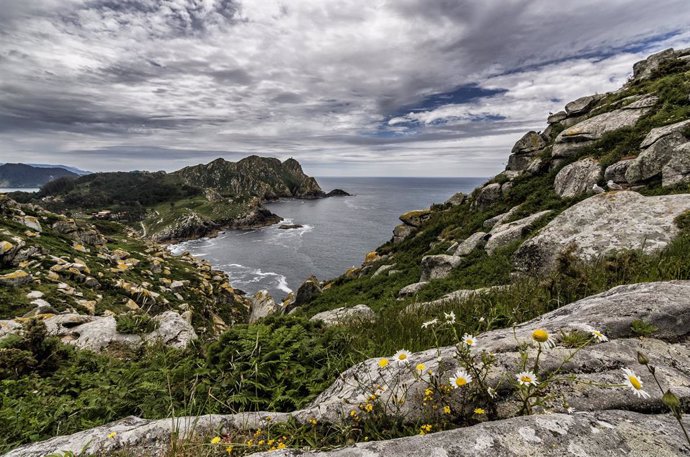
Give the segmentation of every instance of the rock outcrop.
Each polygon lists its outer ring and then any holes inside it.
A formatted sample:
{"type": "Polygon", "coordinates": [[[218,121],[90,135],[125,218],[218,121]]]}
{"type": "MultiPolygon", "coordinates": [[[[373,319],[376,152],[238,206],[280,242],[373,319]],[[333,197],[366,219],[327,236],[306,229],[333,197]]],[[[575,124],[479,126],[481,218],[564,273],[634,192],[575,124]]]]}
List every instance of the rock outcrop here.
{"type": "Polygon", "coordinates": [[[621,191],[602,194],[591,197],[565,210],[555,218],[535,236],[524,243],[515,254],[515,265],[518,270],[532,273],[550,271],[555,267],[558,256],[567,251],[583,260],[593,260],[615,251],[627,249],[638,249],[648,253],[657,251],[668,245],[678,233],[678,229],[674,221],[676,217],[690,210],[690,195],[684,194],[650,197],[645,197],[633,191],[621,191]]]}
{"type": "MultiPolygon", "coordinates": [[[[189,322],[176,312],[171,310],[152,317],[158,327],[151,332],[144,334],[124,334],[117,331],[117,324],[114,316],[94,316],[78,314],[61,314],[53,316],[44,315],[44,321],[49,335],[56,336],[66,343],[81,349],[99,352],[117,346],[124,346],[132,348],[140,346],[144,343],[160,342],[168,346],[181,349],[186,347],[190,342],[197,339],[197,334],[189,322]]],[[[13,333],[20,333],[21,325],[14,321],[0,321],[0,326],[4,331],[0,330],[0,337],[13,333]]]]}
{"type": "Polygon", "coordinates": [[[487,253],[492,254],[499,248],[521,239],[536,224],[541,220],[551,214],[551,211],[545,210],[515,221],[499,224],[493,227],[489,234],[489,238],[485,246],[487,253]]]}
{"type": "Polygon", "coordinates": [[[602,172],[600,164],[595,160],[590,158],[586,158],[564,167],[555,177],[554,186],[555,192],[561,197],[566,198],[570,198],[591,192],[592,187],[601,179],[602,172]]]}
{"type": "Polygon", "coordinates": [[[323,322],[325,325],[330,326],[340,325],[354,321],[357,322],[367,322],[375,319],[376,315],[372,309],[366,305],[361,304],[350,307],[342,307],[319,313],[310,318],[310,320],[323,322]]]}
{"type": "Polygon", "coordinates": [[[251,299],[251,311],[249,319],[249,323],[257,322],[258,320],[274,314],[280,311],[280,307],[266,290],[259,290],[251,299]]]}
{"type": "Polygon", "coordinates": [[[642,150],[638,156],[627,169],[625,174],[627,182],[634,184],[642,183],[658,176],[662,176],[662,183],[664,187],[686,181],[690,181],[690,174],[686,164],[689,160],[689,147],[690,141],[686,135],[690,130],[690,120],[689,120],[653,129],[645,138],[640,146],[642,150]]]}

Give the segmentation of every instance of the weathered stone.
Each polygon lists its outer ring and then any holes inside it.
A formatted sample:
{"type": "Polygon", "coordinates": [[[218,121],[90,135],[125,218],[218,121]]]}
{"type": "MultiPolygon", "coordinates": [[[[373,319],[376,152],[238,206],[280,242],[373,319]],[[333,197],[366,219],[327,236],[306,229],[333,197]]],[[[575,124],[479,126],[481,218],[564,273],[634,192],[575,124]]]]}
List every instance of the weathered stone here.
{"type": "Polygon", "coordinates": [[[632,102],[622,107],[622,109],[635,109],[650,108],[657,104],[660,99],[656,96],[652,95],[648,95],[643,97],[638,100],[632,102]]]}
{"type": "Polygon", "coordinates": [[[189,321],[175,311],[166,311],[152,318],[159,324],[156,329],[144,336],[144,342],[159,342],[167,346],[179,349],[186,348],[192,341],[197,339],[197,334],[189,321]]]}
{"type": "Polygon", "coordinates": [[[502,198],[501,185],[497,183],[493,183],[485,186],[481,188],[478,192],[476,197],[475,204],[481,209],[485,208],[498,201],[502,198]]]}
{"type": "Polygon", "coordinates": [[[590,111],[596,104],[600,100],[605,96],[598,94],[597,95],[593,95],[581,97],[575,100],[570,102],[565,106],[565,110],[568,116],[568,117],[577,116],[584,114],[590,111]]]}
{"type": "Polygon", "coordinates": [[[422,257],[421,267],[422,269],[420,281],[424,282],[430,280],[444,278],[450,275],[451,271],[463,262],[461,257],[449,255],[442,254],[438,255],[431,255],[422,257]]]}
{"type": "Polygon", "coordinates": [[[663,63],[672,60],[676,58],[676,52],[671,48],[670,48],[652,55],[642,61],[636,62],[633,66],[633,81],[638,81],[648,79],[659,67],[663,63]]]}
{"type": "Polygon", "coordinates": [[[626,172],[629,166],[633,163],[634,159],[625,159],[611,165],[607,167],[604,173],[604,178],[607,182],[612,181],[619,184],[627,184],[626,176],[626,172]]]}
{"type": "Polygon", "coordinates": [[[601,177],[602,173],[600,164],[595,160],[591,158],[585,158],[564,167],[556,176],[554,182],[554,188],[556,193],[563,198],[572,198],[590,192],[594,184],[597,184],[601,177]]]}
{"type": "Polygon", "coordinates": [[[533,158],[533,155],[527,154],[511,154],[508,159],[508,163],[506,167],[506,171],[514,171],[518,172],[528,169],[533,158]]]}
{"type": "Polygon", "coordinates": [[[533,131],[528,132],[516,142],[512,149],[511,154],[529,154],[537,151],[545,147],[546,143],[539,133],[533,131]]]}
{"type": "Polygon", "coordinates": [[[552,213],[549,209],[515,221],[504,224],[500,224],[494,227],[490,233],[490,237],[486,243],[485,249],[487,253],[492,254],[499,248],[521,239],[537,222],[552,213]]]}
{"type": "Polygon", "coordinates": [[[428,281],[421,281],[416,283],[411,284],[404,287],[398,292],[398,298],[404,298],[416,295],[418,292],[428,284],[428,281]]]}
{"type": "Polygon", "coordinates": [[[568,208],[553,220],[534,237],[523,244],[515,254],[515,265],[518,270],[532,272],[544,272],[555,268],[558,256],[568,250],[577,257],[584,260],[593,260],[615,251],[630,249],[640,249],[647,253],[658,251],[668,245],[675,237],[679,230],[673,220],[679,215],[690,209],[690,195],[685,194],[649,197],[645,197],[633,191],[620,191],[596,195],[568,208]]]}
{"type": "Polygon", "coordinates": [[[662,186],[667,187],[679,184],[690,182],[690,142],[689,142],[675,148],[674,153],[670,160],[666,163],[662,169],[662,186]]]}
{"type": "Polygon", "coordinates": [[[249,319],[250,324],[256,322],[260,319],[274,314],[280,310],[280,308],[275,302],[267,290],[259,290],[251,299],[251,311],[249,319]]]}
{"type": "Polygon", "coordinates": [[[30,303],[36,307],[22,317],[32,317],[37,316],[43,314],[57,314],[57,312],[50,303],[45,300],[41,298],[37,298],[30,303]]]}
{"type": "Polygon", "coordinates": [[[655,177],[661,174],[664,166],[676,156],[676,149],[688,141],[679,131],[662,137],[643,150],[628,168],[626,171],[626,180],[631,184],[635,184],[643,182],[655,177]]]}
{"type": "Polygon", "coordinates": [[[353,307],[342,307],[316,314],[309,320],[316,321],[320,321],[329,326],[341,325],[353,321],[362,322],[374,320],[376,316],[373,310],[364,304],[360,304],[353,307]]]}
{"type": "Polygon", "coordinates": [[[457,256],[466,256],[473,252],[476,249],[483,247],[486,243],[487,233],[483,232],[478,232],[473,234],[469,237],[460,243],[456,249],[454,255],[457,256]]]}
{"type": "Polygon", "coordinates": [[[549,124],[553,124],[557,123],[566,119],[567,115],[568,114],[564,111],[559,111],[559,112],[552,114],[549,115],[547,119],[547,123],[549,124]]]}
{"type": "Polygon", "coordinates": [[[0,275],[0,285],[4,286],[15,287],[31,282],[34,278],[29,274],[22,270],[18,270],[11,273],[0,275]]]}
{"type": "Polygon", "coordinates": [[[422,210],[416,210],[407,212],[401,215],[399,218],[402,222],[413,227],[420,227],[430,216],[432,212],[428,209],[424,209],[422,210]]]}
{"type": "Polygon", "coordinates": [[[494,286],[478,289],[464,289],[451,292],[438,299],[426,302],[413,303],[405,307],[404,311],[409,312],[444,306],[453,303],[463,302],[473,297],[499,292],[507,289],[508,286],[494,286]]]}
{"type": "Polygon", "coordinates": [[[388,265],[383,265],[378,268],[371,277],[376,277],[385,273],[395,267],[395,264],[390,264],[388,265]]]}
{"type": "Polygon", "coordinates": [[[42,232],[42,228],[40,223],[38,219],[36,217],[32,216],[24,216],[21,220],[21,221],[26,227],[38,232],[42,232]]]}
{"type": "Polygon", "coordinates": [[[293,306],[299,306],[308,303],[318,296],[322,293],[322,289],[318,280],[315,276],[311,276],[299,287],[295,295],[295,300],[293,306]]]}
{"type": "Polygon", "coordinates": [[[451,205],[452,206],[458,206],[462,204],[463,204],[466,199],[466,195],[461,192],[457,192],[459,193],[456,193],[447,200],[446,199],[446,203],[451,205]]]}
{"type": "Polygon", "coordinates": [[[640,117],[646,113],[648,109],[621,109],[603,113],[592,117],[576,124],[562,131],[556,138],[552,153],[552,157],[568,157],[572,155],[579,149],[590,144],[594,141],[599,139],[606,133],[614,131],[634,125],[640,117]]]}
{"type": "Polygon", "coordinates": [[[418,230],[418,228],[405,224],[399,224],[394,228],[393,233],[393,243],[399,243],[403,241],[418,230]]]}
{"type": "Polygon", "coordinates": [[[683,132],[686,128],[690,127],[690,118],[689,120],[683,121],[652,129],[647,135],[643,141],[640,146],[641,149],[645,149],[652,145],[660,139],[664,137],[675,133],[679,133],[683,132]]]}

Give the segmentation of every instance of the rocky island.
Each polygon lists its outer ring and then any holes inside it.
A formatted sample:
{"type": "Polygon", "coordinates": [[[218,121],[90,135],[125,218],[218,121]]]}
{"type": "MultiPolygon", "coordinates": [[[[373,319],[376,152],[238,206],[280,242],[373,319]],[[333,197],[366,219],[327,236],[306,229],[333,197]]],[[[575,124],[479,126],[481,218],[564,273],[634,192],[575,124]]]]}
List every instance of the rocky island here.
{"type": "Polygon", "coordinates": [[[469,195],[457,194],[446,202],[403,214],[391,240],[365,256],[363,263],[326,282],[313,277],[279,305],[264,295],[249,301],[207,262],[168,256],[160,245],[134,230],[140,222],[149,238],[171,240],[207,233],[214,227],[263,222],[270,216],[250,216],[264,201],[279,197],[318,198],[324,193],[293,161],[250,158],[235,164],[219,161],[169,174],[125,176],[175,188],[175,199],[147,202],[136,224],[84,219],[59,213],[60,208],[104,209],[100,199],[86,206],[83,199],[113,177],[82,178],[60,189],[41,191],[42,205],[0,199],[0,299],[1,447],[9,457],[56,455],[150,456],[187,455],[356,456],[526,456],[675,456],[690,455],[690,242],[690,49],[664,51],[636,64],[630,82],[615,92],[585,96],[566,104],[563,111],[549,116],[544,131],[528,131],[509,152],[507,168],[469,195]],[[208,213],[214,207],[237,212],[208,213]]]}
{"type": "Polygon", "coordinates": [[[159,172],[133,172],[95,173],[75,179],[67,178],[59,179],[42,188],[30,201],[52,210],[77,212],[83,217],[90,215],[98,218],[119,221],[141,232],[144,236],[159,242],[177,242],[212,235],[224,229],[246,229],[275,224],[283,219],[261,206],[266,202],[286,198],[313,199],[347,194],[339,188],[326,195],[314,178],[305,175],[299,163],[293,159],[281,160],[256,156],[250,156],[237,162],[218,159],[206,164],[187,167],[171,173],[159,172]]]}

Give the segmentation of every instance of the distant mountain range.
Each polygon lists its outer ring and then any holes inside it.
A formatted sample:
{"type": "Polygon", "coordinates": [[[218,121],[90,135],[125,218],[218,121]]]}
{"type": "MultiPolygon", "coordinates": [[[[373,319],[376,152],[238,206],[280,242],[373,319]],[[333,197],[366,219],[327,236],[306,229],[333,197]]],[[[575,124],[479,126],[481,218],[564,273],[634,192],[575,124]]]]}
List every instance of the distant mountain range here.
{"type": "Polygon", "coordinates": [[[72,177],[76,178],[85,173],[81,169],[79,173],[75,172],[76,169],[69,167],[41,165],[32,165],[17,163],[6,163],[0,166],[0,188],[37,188],[55,179],[63,177],[72,177]]]}

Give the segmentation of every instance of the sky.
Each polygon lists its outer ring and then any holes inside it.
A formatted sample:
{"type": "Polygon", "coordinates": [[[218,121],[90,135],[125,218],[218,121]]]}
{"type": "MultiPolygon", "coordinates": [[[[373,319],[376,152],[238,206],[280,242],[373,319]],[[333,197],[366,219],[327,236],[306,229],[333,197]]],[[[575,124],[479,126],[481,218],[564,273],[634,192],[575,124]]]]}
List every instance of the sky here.
{"type": "Polygon", "coordinates": [[[492,176],[504,169],[512,145],[528,130],[544,130],[547,116],[580,96],[616,90],[630,77],[633,63],[660,49],[690,47],[690,8],[687,0],[572,0],[565,2],[543,0],[0,0],[0,162],[65,164],[93,171],[132,170],[171,170],[221,157],[234,161],[251,154],[298,159],[307,173],[319,176],[492,176]]]}

